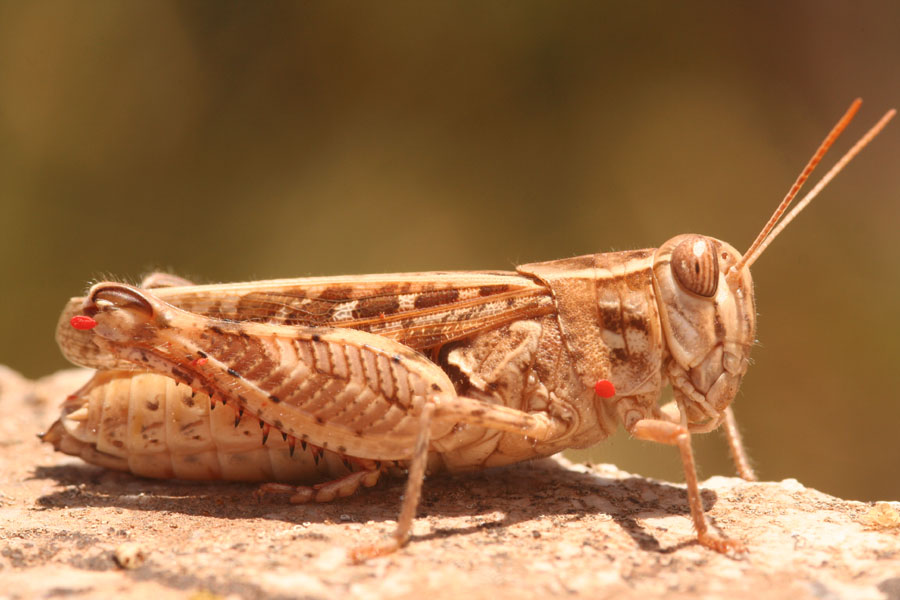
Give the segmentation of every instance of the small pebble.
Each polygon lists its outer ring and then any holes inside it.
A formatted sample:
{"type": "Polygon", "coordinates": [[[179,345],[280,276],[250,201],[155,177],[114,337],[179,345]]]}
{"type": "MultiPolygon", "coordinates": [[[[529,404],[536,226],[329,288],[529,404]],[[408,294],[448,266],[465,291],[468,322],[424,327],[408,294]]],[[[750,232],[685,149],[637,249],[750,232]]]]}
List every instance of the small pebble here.
{"type": "Polygon", "coordinates": [[[142,565],[146,559],[146,553],[142,547],[138,544],[133,542],[125,542],[117,547],[114,552],[114,557],[117,564],[124,569],[135,569],[142,565]]]}

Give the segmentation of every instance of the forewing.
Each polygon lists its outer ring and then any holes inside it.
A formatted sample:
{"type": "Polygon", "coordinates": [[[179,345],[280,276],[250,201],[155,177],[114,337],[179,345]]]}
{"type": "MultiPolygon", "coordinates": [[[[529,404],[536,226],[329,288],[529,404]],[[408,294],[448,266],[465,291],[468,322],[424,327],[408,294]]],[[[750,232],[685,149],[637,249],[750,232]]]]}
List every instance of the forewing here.
{"type": "MultiPolygon", "coordinates": [[[[305,278],[211,285],[158,288],[153,291],[157,297],[179,308],[203,316],[236,322],[256,322],[283,325],[352,328],[395,340],[413,349],[424,350],[520,319],[537,317],[554,311],[553,300],[547,287],[528,277],[511,272],[428,272],[354,276],[305,278]]],[[[93,344],[91,332],[73,330],[68,319],[79,313],[84,298],[72,298],[60,318],[57,330],[58,343],[70,359],[110,368],[120,364],[114,357],[102,358],[102,351],[93,344]]]]}

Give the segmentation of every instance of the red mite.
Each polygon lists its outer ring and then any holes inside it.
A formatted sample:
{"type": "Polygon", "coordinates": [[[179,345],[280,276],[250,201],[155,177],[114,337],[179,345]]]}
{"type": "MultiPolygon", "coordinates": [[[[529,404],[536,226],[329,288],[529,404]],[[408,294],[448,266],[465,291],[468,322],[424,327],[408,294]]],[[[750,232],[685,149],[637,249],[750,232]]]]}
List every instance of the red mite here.
{"type": "Polygon", "coordinates": [[[82,315],[77,315],[70,318],[70,323],[72,327],[78,330],[89,330],[95,327],[97,323],[94,319],[88,316],[82,315]]]}
{"type": "Polygon", "coordinates": [[[614,384],[610,381],[605,379],[597,381],[594,387],[595,393],[599,396],[603,398],[610,398],[614,396],[616,392],[614,384]]]}

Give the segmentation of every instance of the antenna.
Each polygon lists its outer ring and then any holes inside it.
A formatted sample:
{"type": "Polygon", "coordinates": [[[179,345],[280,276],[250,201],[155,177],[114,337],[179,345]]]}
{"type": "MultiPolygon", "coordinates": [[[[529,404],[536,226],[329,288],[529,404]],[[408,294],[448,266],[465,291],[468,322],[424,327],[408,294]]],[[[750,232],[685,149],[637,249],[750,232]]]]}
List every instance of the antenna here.
{"type": "Polygon", "coordinates": [[[753,256],[749,258],[745,255],[745,265],[749,267],[762,253],[775,238],[826,186],[887,124],[896,115],[896,109],[891,109],[850,149],[778,224],[758,247],[753,256]]]}
{"type": "Polygon", "coordinates": [[[805,182],[826,153],[853,118],[861,105],[861,99],[856,99],[826,137],[761,231],[739,262],[730,269],[727,278],[732,281],[744,266],[749,267],[762,253],[787,224],[797,216],[818,194],[886,125],[897,112],[893,109],[889,110],[831,169],[819,182],[782,221],[778,222],[805,182]]]}

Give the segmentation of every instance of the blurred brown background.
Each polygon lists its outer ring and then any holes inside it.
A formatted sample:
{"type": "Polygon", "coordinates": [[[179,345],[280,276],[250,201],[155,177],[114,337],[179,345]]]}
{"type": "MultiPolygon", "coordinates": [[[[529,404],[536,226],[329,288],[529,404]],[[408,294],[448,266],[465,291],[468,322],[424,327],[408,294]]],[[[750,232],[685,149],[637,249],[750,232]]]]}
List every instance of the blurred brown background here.
{"type": "MultiPolygon", "coordinates": [[[[847,139],[857,136],[887,109],[900,105],[900,3],[884,2],[798,2],[761,9],[756,3],[450,2],[323,3],[319,2],[0,2],[0,361],[36,377],[64,366],[52,340],[57,314],[69,296],[81,294],[88,282],[112,276],[132,281],[158,267],[204,282],[385,271],[512,268],[519,263],[603,251],[655,246],[677,233],[706,232],[745,250],[819,142],[854,97],[867,100],[847,139]]],[[[900,124],[894,123],[771,248],[755,267],[761,344],[735,407],[763,478],[793,477],[825,491],[856,499],[900,499],[900,374],[899,174],[900,124]]],[[[619,437],[590,456],[647,475],[681,478],[676,452],[619,437]]],[[[702,475],[732,472],[720,435],[698,438],[702,475]]]]}

